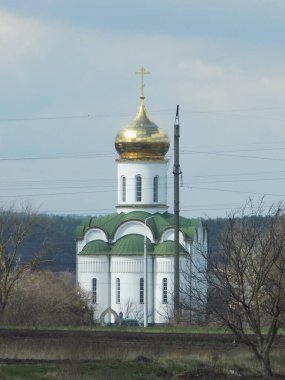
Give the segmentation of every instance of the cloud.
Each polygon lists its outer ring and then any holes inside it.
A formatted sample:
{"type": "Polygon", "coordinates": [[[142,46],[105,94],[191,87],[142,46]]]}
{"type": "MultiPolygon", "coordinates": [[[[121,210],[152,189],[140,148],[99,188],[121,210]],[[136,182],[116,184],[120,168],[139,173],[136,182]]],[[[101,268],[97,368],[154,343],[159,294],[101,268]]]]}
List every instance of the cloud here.
{"type": "MultiPolygon", "coordinates": [[[[88,153],[104,151],[113,156],[100,165],[93,161],[76,161],[76,178],[101,178],[103,167],[106,176],[114,176],[115,171],[113,140],[118,130],[132,120],[139,102],[139,80],[133,73],[143,65],[152,73],[146,80],[146,104],[152,119],[172,136],[172,125],[176,104],[181,104],[183,146],[226,144],[241,144],[285,138],[283,89],[285,85],[284,47],[244,40],[234,41],[227,38],[222,39],[211,36],[198,37],[189,33],[182,36],[160,31],[153,33],[117,31],[110,27],[105,29],[57,21],[53,19],[34,18],[1,11],[0,16],[0,38],[1,60],[0,65],[1,89],[0,98],[2,118],[32,117],[39,118],[35,121],[9,122],[0,122],[1,155],[65,153],[88,153]],[[59,115],[71,117],[46,120],[40,118],[59,115]],[[89,114],[94,116],[87,118],[72,118],[72,116],[89,114]]],[[[74,166],[67,161],[47,161],[43,164],[8,164],[3,171],[8,178],[46,178],[71,178],[74,166]]],[[[239,165],[228,160],[191,156],[191,165],[185,160],[184,173],[194,169],[197,173],[241,170],[239,165]]],[[[62,204],[62,200],[51,197],[43,200],[43,208],[54,210],[62,204]]],[[[115,202],[113,194],[101,194],[100,203],[104,204],[105,195],[109,206],[115,202]]],[[[79,194],[75,201],[64,200],[66,209],[70,203],[87,204],[89,198],[80,199],[79,194]]]]}
{"type": "Polygon", "coordinates": [[[20,61],[21,65],[25,59],[31,60],[34,57],[41,55],[44,50],[44,47],[48,37],[50,30],[39,21],[38,20],[20,17],[5,11],[0,11],[0,39],[1,59],[0,63],[2,71],[4,69],[8,72],[13,70],[13,69],[20,61]]]}
{"type": "Polygon", "coordinates": [[[19,115],[25,106],[26,114],[58,113],[69,114],[71,109],[75,113],[95,111],[99,113],[109,112],[110,108],[115,112],[131,112],[137,103],[138,81],[134,76],[134,71],[144,64],[152,73],[152,77],[147,79],[146,91],[154,109],[162,108],[162,102],[168,107],[175,97],[184,104],[199,109],[231,109],[281,106],[283,102],[282,91],[285,75],[285,71],[281,64],[284,60],[284,52],[265,47],[239,43],[233,47],[231,43],[211,38],[179,37],[164,35],[130,35],[101,31],[91,27],[86,28],[22,17],[6,12],[0,12],[0,46],[3,57],[0,64],[2,77],[10,103],[16,93],[16,111],[19,115]]]}
{"type": "MultiPolygon", "coordinates": [[[[147,79],[146,93],[153,110],[173,106],[175,99],[186,107],[201,110],[223,110],[280,106],[283,102],[282,91],[285,75],[284,69],[280,63],[284,61],[284,52],[276,53],[272,47],[266,51],[266,47],[240,43],[233,46],[228,42],[209,38],[179,37],[164,35],[129,35],[102,31],[92,28],[22,17],[6,12],[0,12],[0,46],[4,58],[1,63],[2,78],[4,82],[7,110],[11,107],[13,96],[15,100],[13,112],[20,116],[24,109],[26,115],[49,115],[62,114],[95,112],[101,114],[112,112],[132,114],[137,106],[138,81],[133,74],[141,65],[145,65],[152,73],[152,77],[147,79]]],[[[114,132],[117,127],[113,125],[114,132]]]]}

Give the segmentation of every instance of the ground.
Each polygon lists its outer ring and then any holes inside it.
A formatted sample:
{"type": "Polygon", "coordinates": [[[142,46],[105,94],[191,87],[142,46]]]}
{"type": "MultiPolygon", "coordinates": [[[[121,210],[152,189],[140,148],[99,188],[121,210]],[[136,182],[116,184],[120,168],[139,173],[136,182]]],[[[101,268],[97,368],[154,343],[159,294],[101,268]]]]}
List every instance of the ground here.
{"type": "MultiPolygon", "coordinates": [[[[153,332],[141,332],[139,328],[134,327],[126,329],[115,328],[107,329],[97,329],[91,328],[82,330],[78,329],[55,330],[27,329],[0,329],[0,380],[140,380],[186,380],[190,379],[203,380],[220,380],[233,379],[256,380],[261,379],[259,367],[251,352],[244,346],[234,342],[231,334],[218,333],[214,331],[207,333],[179,332],[174,329],[166,333],[168,329],[148,330],[153,332]],[[89,360],[84,356],[89,354],[89,360]]],[[[285,365],[284,361],[285,341],[283,337],[272,351],[272,363],[273,369],[279,379],[285,379],[285,365]]]]}

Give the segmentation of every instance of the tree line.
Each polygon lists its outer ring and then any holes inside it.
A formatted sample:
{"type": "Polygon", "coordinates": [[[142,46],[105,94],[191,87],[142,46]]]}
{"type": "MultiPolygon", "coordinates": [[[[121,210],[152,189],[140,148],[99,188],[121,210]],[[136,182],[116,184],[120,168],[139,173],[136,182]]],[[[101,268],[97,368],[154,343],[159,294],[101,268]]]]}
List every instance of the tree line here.
{"type": "MultiPolygon", "coordinates": [[[[44,257],[39,267],[55,272],[75,272],[76,268],[76,251],[75,228],[86,218],[75,215],[50,215],[34,213],[32,217],[34,220],[30,233],[19,248],[19,253],[24,261],[28,260],[32,257],[32,252],[41,250],[44,244],[44,257]]],[[[214,254],[218,253],[219,249],[218,238],[220,231],[224,229],[228,222],[228,218],[217,218],[215,219],[208,219],[203,221],[207,230],[209,253],[214,254]]],[[[19,212],[18,217],[24,219],[24,214],[19,212]]]]}

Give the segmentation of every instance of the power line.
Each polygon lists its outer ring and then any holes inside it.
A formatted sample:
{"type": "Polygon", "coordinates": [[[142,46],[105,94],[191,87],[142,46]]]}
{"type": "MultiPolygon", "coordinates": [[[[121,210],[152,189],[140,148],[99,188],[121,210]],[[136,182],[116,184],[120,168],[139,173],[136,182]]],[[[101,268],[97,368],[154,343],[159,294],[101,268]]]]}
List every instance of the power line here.
{"type": "MultiPolygon", "coordinates": [[[[101,184],[103,182],[110,182],[117,185],[117,177],[116,179],[109,177],[97,177],[93,179],[87,178],[78,178],[76,179],[72,178],[45,180],[47,179],[31,180],[8,180],[10,181],[1,180],[1,185],[9,185],[13,186],[18,183],[22,185],[26,183],[27,184],[37,184],[42,183],[46,186],[48,184],[53,183],[58,184],[75,183],[79,182],[80,183],[90,183],[92,184],[97,182],[101,184]]],[[[280,171],[256,171],[233,173],[216,173],[182,176],[186,179],[196,179],[196,178],[200,179],[204,178],[227,177],[232,177],[249,176],[270,175],[285,174],[285,169],[280,171]]],[[[173,178],[169,176],[168,181],[172,182],[173,178]]],[[[152,177],[148,177],[149,181],[153,179],[152,177]]]]}
{"type": "Polygon", "coordinates": [[[186,149],[208,148],[213,148],[227,147],[227,148],[231,147],[256,146],[266,145],[266,147],[267,147],[271,145],[277,145],[284,144],[284,141],[280,140],[275,140],[277,141],[256,142],[239,143],[235,143],[219,144],[196,145],[189,147],[181,145],[181,150],[186,149]]]}
{"type": "MultiPolygon", "coordinates": [[[[47,160],[55,160],[78,159],[91,159],[111,157],[115,157],[115,153],[104,153],[74,154],[50,155],[45,156],[41,155],[37,156],[36,155],[30,156],[4,156],[0,157],[0,161],[24,161],[47,160]]],[[[230,151],[219,151],[221,152],[213,151],[215,152],[207,151],[198,151],[194,150],[188,151],[185,150],[181,152],[182,155],[191,154],[200,154],[213,155],[227,157],[231,157],[244,158],[265,160],[272,161],[285,161],[285,159],[281,158],[277,158],[258,156],[247,155],[229,154],[225,152],[235,152],[234,150],[230,151]]],[[[238,151],[245,151],[247,150],[236,150],[238,151]]],[[[277,150],[279,149],[269,149],[272,150],[277,150]]],[[[278,148],[283,150],[284,148],[278,148]]],[[[269,150],[268,148],[263,150],[269,150]]]]}
{"type": "Polygon", "coordinates": [[[0,155],[0,161],[18,161],[39,160],[50,160],[71,159],[78,159],[101,158],[112,157],[116,154],[106,153],[92,153],[88,154],[70,154],[62,155],[36,156],[25,156],[11,157],[13,156],[7,157],[1,157],[0,155]]]}
{"type": "Polygon", "coordinates": [[[235,193],[250,194],[262,196],[272,196],[285,197],[285,194],[277,194],[261,192],[243,191],[236,190],[232,190],[216,188],[208,188],[192,186],[184,186],[187,188],[191,190],[202,190],[213,191],[228,192],[235,193]]]}
{"type": "MultiPolygon", "coordinates": [[[[227,157],[232,157],[245,158],[256,159],[274,161],[280,161],[284,162],[285,160],[285,159],[279,158],[275,158],[256,156],[241,155],[233,154],[226,154],[218,152],[202,151],[190,151],[192,152],[188,152],[188,154],[204,154],[220,156],[227,157]]],[[[184,153],[185,155],[185,152],[184,153]]]]}
{"type": "MultiPolygon", "coordinates": [[[[46,154],[36,155],[4,156],[0,157],[0,161],[7,161],[38,160],[45,160],[82,158],[90,158],[113,157],[117,154],[112,150],[108,150],[106,151],[88,152],[80,153],[82,152],[74,153],[62,153],[46,154]]],[[[230,146],[243,146],[247,147],[250,146],[258,144],[256,143],[237,144],[229,145],[202,145],[198,146],[186,147],[180,150],[182,154],[206,154],[221,155],[226,153],[243,152],[263,151],[280,150],[284,150],[285,148],[284,146],[278,147],[268,148],[268,141],[266,144],[266,148],[260,148],[235,149],[231,149],[214,151],[204,150],[202,151],[196,150],[197,148],[206,147],[210,148],[230,146]]],[[[237,157],[259,158],[264,159],[270,159],[272,158],[264,157],[247,156],[237,155],[237,157]]],[[[283,143],[279,141],[278,144],[283,143]]],[[[271,142],[275,144],[277,142],[271,142]]]]}
{"type": "Polygon", "coordinates": [[[3,122],[13,122],[32,121],[47,121],[51,120],[78,119],[89,119],[98,118],[119,117],[131,117],[131,113],[123,113],[113,114],[109,113],[103,114],[95,114],[89,113],[91,114],[75,115],[56,115],[46,116],[26,117],[22,117],[16,118],[14,117],[0,118],[0,123],[3,122]]]}
{"type": "MultiPolygon", "coordinates": [[[[132,114],[129,112],[107,113],[96,113],[90,112],[90,113],[75,115],[77,114],[63,115],[50,115],[46,116],[24,117],[12,117],[0,118],[0,122],[15,122],[28,121],[53,120],[76,119],[90,119],[97,118],[120,117],[132,117],[132,114]]],[[[285,106],[275,107],[265,107],[243,108],[221,109],[213,109],[203,110],[191,109],[191,107],[184,106],[183,109],[184,109],[183,114],[226,114],[240,112],[246,113],[246,112],[279,111],[285,110],[285,106]]],[[[151,110],[151,112],[155,114],[170,114],[173,112],[168,109],[151,110]]]]}
{"type": "MultiPolygon", "coordinates": [[[[223,150],[216,152],[219,153],[224,153],[241,152],[246,152],[263,151],[268,151],[285,150],[285,147],[276,147],[272,148],[268,148],[248,149],[239,149],[223,150]]],[[[185,153],[189,153],[196,152],[191,150],[185,149],[181,150],[181,152],[185,153]]],[[[212,152],[215,153],[215,152],[216,151],[212,152]]]]}
{"type": "MultiPolygon", "coordinates": [[[[67,195],[89,193],[116,192],[117,190],[116,185],[98,185],[94,185],[70,186],[60,186],[62,185],[54,186],[32,187],[8,187],[0,188],[0,192],[3,190],[16,191],[18,192],[24,190],[44,190],[67,189],[93,189],[93,191],[78,191],[66,192],[44,193],[20,194],[14,195],[10,194],[8,195],[2,194],[0,197],[8,197],[6,198],[22,196],[24,197],[37,196],[67,195]]],[[[198,184],[205,184],[228,183],[253,182],[272,181],[276,181],[285,180],[285,177],[281,178],[277,178],[269,179],[271,178],[249,179],[230,180],[202,181],[184,182],[184,188],[194,188],[198,184]]],[[[136,187],[132,186],[128,187],[128,191],[134,191],[136,187]]],[[[152,189],[151,185],[143,187],[147,190],[152,189]]],[[[162,184],[160,188],[164,187],[162,184]]]]}
{"type": "MultiPolygon", "coordinates": [[[[194,184],[194,185],[198,184],[202,184],[221,183],[234,183],[247,182],[251,182],[270,181],[276,181],[285,180],[285,177],[280,177],[278,178],[262,178],[246,179],[242,179],[224,180],[212,180],[206,181],[208,180],[202,181],[193,181],[189,184],[194,184]]],[[[189,183],[187,182],[186,182],[187,185],[189,183]]],[[[185,181],[184,184],[185,185],[185,181]]]]}
{"type": "MultiPolygon", "coordinates": [[[[2,183],[2,189],[0,186],[0,191],[5,191],[40,190],[67,189],[72,190],[85,189],[85,191],[60,192],[48,193],[42,193],[22,194],[14,195],[10,194],[8,195],[2,194],[0,197],[16,197],[21,196],[25,197],[36,196],[69,195],[75,194],[88,193],[114,192],[117,192],[117,180],[109,180],[110,183],[102,184],[102,181],[90,181],[84,182],[81,180],[75,180],[70,183],[70,181],[66,183],[61,181],[57,182],[47,181],[39,182],[41,181],[34,181],[31,187],[29,182],[27,182],[25,187],[21,182],[14,182],[2,183]],[[14,185],[18,183],[19,183],[23,186],[21,188],[14,185]],[[93,191],[86,191],[86,189],[93,189],[93,191]]],[[[251,182],[274,181],[285,180],[285,177],[269,178],[250,178],[242,179],[244,178],[230,179],[216,179],[212,177],[208,180],[206,175],[205,180],[199,181],[184,181],[184,188],[194,188],[198,184],[232,183],[251,182]]],[[[152,189],[152,178],[149,178],[149,181],[145,181],[145,186],[143,187],[147,190],[152,189]]],[[[130,191],[135,191],[135,185],[128,185],[127,190],[130,191]]],[[[169,186],[173,183],[173,179],[171,177],[167,182],[169,186]]],[[[162,183],[160,187],[164,187],[162,183]]]]}

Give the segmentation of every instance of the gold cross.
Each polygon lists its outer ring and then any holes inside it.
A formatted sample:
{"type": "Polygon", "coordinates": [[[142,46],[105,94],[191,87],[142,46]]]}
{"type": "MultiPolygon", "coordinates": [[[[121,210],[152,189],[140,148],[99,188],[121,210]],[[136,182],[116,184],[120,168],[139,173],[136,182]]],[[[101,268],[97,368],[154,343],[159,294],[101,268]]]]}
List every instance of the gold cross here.
{"type": "Polygon", "coordinates": [[[141,76],[141,84],[140,91],[141,89],[141,94],[140,98],[142,99],[146,98],[144,96],[144,86],[145,88],[144,79],[144,75],[149,74],[151,73],[149,72],[147,72],[143,67],[137,72],[136,73],[136,74],[140,74],[141,76]]]}

